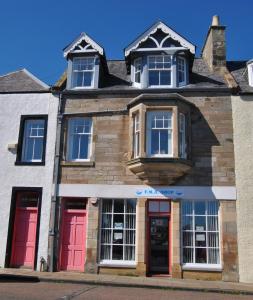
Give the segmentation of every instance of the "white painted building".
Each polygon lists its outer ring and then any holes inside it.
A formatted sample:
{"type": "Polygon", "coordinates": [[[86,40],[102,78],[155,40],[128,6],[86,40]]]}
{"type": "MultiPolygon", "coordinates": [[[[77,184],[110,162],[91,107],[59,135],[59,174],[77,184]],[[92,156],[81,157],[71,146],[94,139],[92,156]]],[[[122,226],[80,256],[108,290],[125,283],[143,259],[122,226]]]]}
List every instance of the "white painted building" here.
{"type": "Polygon", "coordinates": [[[39,269],[41,256],[47,259],[48,245],[48,236],[54,164],[55,143],[58,103],[58,98],[52,95],[48,86],[24,69],[0,77],[0,151],[0,181],[2,185],[0,192],[0,234],[1,238],[0,257],[0,267],[23,266],[39,269]]]}

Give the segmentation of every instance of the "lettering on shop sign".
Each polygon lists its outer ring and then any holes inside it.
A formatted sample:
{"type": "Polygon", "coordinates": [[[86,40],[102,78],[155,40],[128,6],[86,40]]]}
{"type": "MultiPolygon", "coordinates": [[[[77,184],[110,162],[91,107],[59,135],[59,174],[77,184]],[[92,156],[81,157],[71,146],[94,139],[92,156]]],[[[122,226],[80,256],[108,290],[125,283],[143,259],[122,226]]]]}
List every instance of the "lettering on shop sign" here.
{"type": "Polygon", "coordinates": [[[183,192],[176,190],[169,189],[163,188],[159,189],[149,188],[144,188],[142,189],[138,189],[135,191],[135,195],[138,197],[165,197],[176,198],[181,197],[183,196],[183,192]]]}

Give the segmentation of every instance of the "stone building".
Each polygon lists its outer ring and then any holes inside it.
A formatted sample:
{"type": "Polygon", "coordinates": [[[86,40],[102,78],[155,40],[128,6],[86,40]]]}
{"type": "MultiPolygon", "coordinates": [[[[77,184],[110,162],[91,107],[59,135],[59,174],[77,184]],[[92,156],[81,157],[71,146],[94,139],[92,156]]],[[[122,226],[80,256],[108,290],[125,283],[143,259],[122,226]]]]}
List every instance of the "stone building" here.
{"type": "Polygon", "coordinates": [[[253,220],[252,216],[253,212],[253,200],[252,196],[253,188],[252,182],[253,174],[253,162],[252,158],[253,136],[253,122],[252,118],[253,110],[253,62],[252,60],[248,62],[244,61],[236,61],[228,62],[228,66],[231,73],[236,80],[239,86],[239,90],[237,94],[232,97],[233,118],[235,153],[237,200],[237,212],[238,234],[239,273],[240,281],[245,282],[253,282],[253,272],[251,267],[253,263],[253,241],[252,232],[253,220]]]}
{"type": "Polygon", "coordinates": [[[238,86],[226,66],[225,27],[220,25],[218,18],[214,17],[206,38],[200,59],[195,56],[195,45],[163,23],[158,21],[124,49],[125,60],[107,60],[104,49],[84,32],[64,49],[64,56],[67,60],[68,68],[54,88],[54,93],[60,95],[60,111],[58,117],[57,133],[62,139],[56,146],[58,195],[57,202],[52,204],[51,213],[50,232],[55,232],[50,236],[48,261],[51,270],[75,270],[93,273],[128,274],[143,276],[157,274],[163,274],[177,278],[189,278],[234,281],[238,281],[238,263],[233,129],[231,95],[238,86]]]}
{"type": "Polygon", "coordinates": [[[48,86],[39,80],[28,71],[24,69],[0,76],[0,103],[1,107],[0,114],[0,160],[1,164],[0,173],[0,181],[2,185],[0,193],[0,234],[1,238],[0,253],[0,267],[24,267],[40,269],[41,256],[46,262],[48,250],[48,229],[49,225],[55,148],[56,127],[57,121],[58,99],[53,96],[48,86]]]}

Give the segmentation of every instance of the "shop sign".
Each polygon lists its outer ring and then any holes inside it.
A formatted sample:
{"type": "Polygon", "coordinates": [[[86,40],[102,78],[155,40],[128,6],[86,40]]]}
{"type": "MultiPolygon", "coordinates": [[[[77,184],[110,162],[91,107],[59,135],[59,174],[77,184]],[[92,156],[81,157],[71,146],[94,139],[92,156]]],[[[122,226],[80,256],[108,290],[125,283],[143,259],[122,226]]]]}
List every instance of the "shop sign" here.
{"type": "Polygon", "coordinates": [[[183,196],[183,192],[180,192],[182,191],[166,188],[155,189],[150,187],[148,188],[144,188],[138,189],[135,191],[135,195],[138,197],[165,197],[174,198],[178,198],[183,196]]]}

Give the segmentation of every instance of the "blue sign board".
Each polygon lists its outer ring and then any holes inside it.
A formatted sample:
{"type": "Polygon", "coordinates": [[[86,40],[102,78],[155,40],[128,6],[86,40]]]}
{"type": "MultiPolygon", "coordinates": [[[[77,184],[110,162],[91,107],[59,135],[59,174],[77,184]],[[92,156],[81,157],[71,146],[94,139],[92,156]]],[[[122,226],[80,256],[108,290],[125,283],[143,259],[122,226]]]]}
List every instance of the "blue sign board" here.
{"type": "Polygon", "coordinates": [[[177,190],[166,188],[160,188],[156,189],[154,188],[149,187],[145,188],[137,189],[134,194],[138,197],[163,197],[174,198],[178,198],[183,196],[183,192],[177,190]]]}

